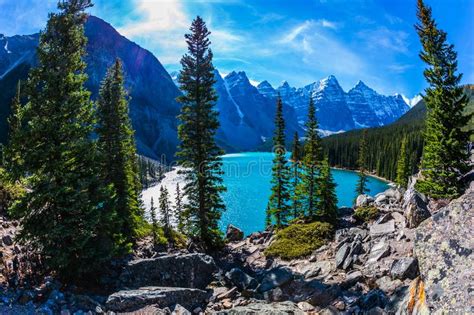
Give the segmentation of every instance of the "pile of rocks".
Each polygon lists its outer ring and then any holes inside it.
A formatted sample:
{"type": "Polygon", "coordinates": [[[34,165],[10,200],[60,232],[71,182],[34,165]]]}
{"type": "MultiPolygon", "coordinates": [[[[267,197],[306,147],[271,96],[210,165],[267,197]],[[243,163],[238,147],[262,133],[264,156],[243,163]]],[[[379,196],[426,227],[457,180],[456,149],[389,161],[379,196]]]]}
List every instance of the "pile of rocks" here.
{"type": "MultiPolygon", "coordinates": [[[[114,293],[101,295],[82,295],[70,290],[61,291],[62,286],[47,276],[40,286],[28,290],[4,291],[0,300],[0,313],[81,314],[85,313],[176,314],[216,313],[221,314],[329,314],[347,313],[392,314],[396,313],[425,314],[434,309],[453,311],[473,312],[474,308],[465,307],[470,303],[469,282],[474,276],[472,227],[474,223],[474,185],[460,198],[444,206],[437,206],[434,212],[428,199],[414,190],[414,182],[411,182],[407,190],[392,188],[373,197],[362,195],[357,198],[357,207],[377,207],[380,215],[370,223],[359,222],[353,218],[354,209],[348,208],[340,209],[340,223],[333,240],[316,250],[308,257],[286,261],[265,256],[264,252],[276,237],[272,231],[256,232],[245,238],[237,227],[230,226],[227,231],[228,243],[225,250],[212,257],[201,253],[159,253],[150,248],[122,266],[113,282],[114,293]]],[[[12,241],[15,227],[8,222],[2,225],[1,243],[4,262],[11,269],[16,251],[22,251],[12,241]]]]}

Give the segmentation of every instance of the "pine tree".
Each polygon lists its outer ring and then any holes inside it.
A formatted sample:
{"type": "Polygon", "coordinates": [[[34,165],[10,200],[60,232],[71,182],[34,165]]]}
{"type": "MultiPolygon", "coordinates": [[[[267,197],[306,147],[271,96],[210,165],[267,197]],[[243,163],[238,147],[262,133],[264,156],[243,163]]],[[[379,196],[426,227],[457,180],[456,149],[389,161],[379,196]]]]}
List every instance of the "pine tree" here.
{"type": "Polygon", "coordinates": [[[300,163],[301,165],[301,149],[300,144],[299,137],[297,132],[295,132],[293,142],[292,151],[290,159],[292,163],[293,174],[292,185],[293,183],[291,199],[292,198],[293,217],[296,218],[301,216],[301,195],[297,192],[300,186],[301,176],[300,163]]]}
{"type": "Polygon", "coordinates": [[[436,198],[455,197],[461,193],[461,184],[458,177],[468,170],[468,153],[466,149],[470,133],[461,129],[467,124],[471,116],[462,114],[469,101],[462,88],[459,84],[463,74],[457,74],[457,55],[453,45],[447,43],[447,33],[437,27],[437,23],[432,17],[431,8],[425,5],[422,0],[418,0],[418,6],[417,15],[419,22],[415,27],[423,47],[419,57],[427,64],[424,74],[429,86],[425,91],[424,100],[428,109],[426,119],[424,135],[425,143],[421,166],[422,177],[417,183],[417,189],[436,198]]]}
{"type": "Polygon", "coordinates": [[[18,80],[16,93],[11,103],[11,113],[8,119],[9,131],[9,141],[8,145],[4,148],[3,155],[4,160],[6,168],[10,176],[15,180],[19,179],[20,174],[19,169],[21,162],[21,147],[23,144],[18,138],[22,125],[22,116],[21,93],[21,82],[18,80]]]}
{"type": "Polygon", "coordinates": [[[171,214],[171,209],[169,199],[169,195],[168,191],[166,187],[161,186],[160,189],[159,203],[160,219],[161,226],[163,227],[164,233],[166,238],[170,241],[172,241],[172,237],[171,214]]]}
{"type": "Polygon", "coordinates": [[[107,191],[100,182],[96,148],[92,135],[94,124],[93,105],[90,99],[90,94],[84,87],[87,77],[85,73],[86,65],[83,60],[85,53],[86,38],[84,34],[84,25],[86,18],[84,10],[92,5],[90,0],[59,1],[59,12],[50,14],[46,29],[41,33],[39,45],[37,50],[38,66],[30,71],[25,91],[26,103],[22,109],[22,127],[18,134],[16,141],[27,144],[21,148],[21,172],[27,179],[28,191],[14,207],[11,212],[22,221],[18,240],[24,243],[28,243],[39,253],[46,264],[64,278],[79,278],[86,273],[96,271],[109,260],[113,250],[112,242],[109,236],[102,228],[103,223],[110,220],[110,214],[104,210],[104,201],[107,191]]]}
{"type": "Polygon", "coordinates": [[[183,206],[182,195],[179,183],[177,183],[176,188],[175,209],[175,215],[177,222],[177,228],[179,232],[184,233],[185,233],[186,229],[186,221],[187,221],[183,210],[183,206]]]}
{"type": "Polygon", "coordinates": [[[158,222],[156,214],[156,208],[154,204],[154,200],[152,196],[150,203],[150,215],[152,223],[152,232],[153,242],[155,245],[159,243],[159,229],[158,222]]]}
{"type": "Polygon", "coordinates": [[[368,192],[367,183],[368,178],[367,177],[367,168],[366,170],[367,164],[367,129],[365,129],[360,140],[359,145],[359,151],[357,164],[359,168],[357,185],[356,186],[356,196],[367,193],[368,192]]]}
{"type": "Polygon", "coordinates": [[[270,205],[270,203],[268,203],[265,212],[265,229],[269,229],[272,225],[272,215],[270,205]]]}
{"type": "Polygon", "coordinates": [[[318,183],[317,194],[318,198],[317,205],[318,213],[322,218],[328,222],[333,223],[337,222],[337,196],[335,191],[336,185],[332,176],[330,167],[327,157],[321,162],[320,172],[318,178],[318,183]]]}
{"type": "Polygon", "coordinates": [[[397,163],[397,172],[396,183],[403,187],[406,187],[408,182],[408,178],[410,175],[409,163],[407,154],[406,150],[407,142],[407,138],[405,137],[402,141],[399,157],[397,163]]]}
{"type": "Polygon", "coordinates": [[[222,164],[220,156],[224,152],[216,145],[215,135],[219,126],[218,113],[214,108],[217,99],[217,95],[213,87],[214,81],[214,67],[212,63],[213,54],[210,48],[209,32],[203,20],[198,16],[192,23],[189,34],[185,35],[188,48],[188,53],[184,55],[181,61],[182,69],[179,76],[180,88],[184,94],[177,99],[181,104],[180,124],[178,128],[178,135],[181,142],[177,155],[180,164],[186,168],[180,173],[185,174],[186,184],[184,188],[184,194],[187,198],[184,212],[187,218],[190,229],[189,233],[203,243],[207,250],[222,246],[222,233],[219,229],[218,223],[225,206],[220,195],[225,189],[222,178],[222,164]]]}
{"type": "Polygon", "coordinates": [[[119,237],[118,242],[122,252],[130,249],[137,235],[137,231],[144,223],[139,201],[141,186],[139,175],[139,169],[136,152],[133,129],[130,121],[127,94],[124,87],[124,78],[121,61],[117,59],[113,65],[109,68],[101,86],[97,103],[97,112],[98,122],[96,130],[98,137],[98,145],[101,156],[101,171],[104,183],[113,187],[114,194],[107,206],[107,211],[114,213],[115,217],[113,224],[114,234],[119,237]]]}
{"type": "Polygon", "coordinates": [[[304,154],[302,166],[302,186],[300,190],[301,195],[304,200],[304,205],[307,210],[306,212],[309,217],[313,217],[316,213],[317,207],[317,195],[316,191],[317,187],[318,169],[322,156],[321,139],[318,132],[318,124],[316,116],[316,111],[313,99],[311,97],[309,102],[308,113],[308,119],[306,123],[306,141],[304,147],[304,154]]]}
{"type": "Polygon", "coordinates": [[[272,170],[272,184],[270,200],[270,211],[275,222],[277,228],[281,228],[286,222],[290,213],[291,208],[289,204],[290,200],[290,170],[286,156],[285,141],[285,124],[283,114],[283,104],[280,96],[278,96],[275,118],[275,128],[273,140],[274,152],[274,156],[272,170]]]}

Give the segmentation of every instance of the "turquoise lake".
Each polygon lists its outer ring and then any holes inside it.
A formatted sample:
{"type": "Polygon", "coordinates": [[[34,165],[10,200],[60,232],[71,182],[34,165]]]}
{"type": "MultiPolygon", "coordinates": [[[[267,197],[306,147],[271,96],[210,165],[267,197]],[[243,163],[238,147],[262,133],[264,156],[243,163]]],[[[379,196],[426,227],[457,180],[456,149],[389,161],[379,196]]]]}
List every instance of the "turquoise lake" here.
{"type": "MultiPolygon", "coordinates": [[[[243,230],[246,235],[264,229],[265,211],[270,194],[271,184],[270,185],[273,153],[252,152],[248,153],[229,154],[223,156],[224,183],[228,190],[222,195],[227,208],[226,212],[223,213],[220,224],[223,232],[228,224],[233,224],[243,230]]],[[[350,171],[333,169],[332,174],[337,185],[336,189],[339,207],[346,206],[351,206],[355,196],[355,188],[357,180],[357,173],[350,171]]],[[[370,195],[374,195],[387,189],[388,187],[387,183],[369,176],[368,185],[370,195]]]]}

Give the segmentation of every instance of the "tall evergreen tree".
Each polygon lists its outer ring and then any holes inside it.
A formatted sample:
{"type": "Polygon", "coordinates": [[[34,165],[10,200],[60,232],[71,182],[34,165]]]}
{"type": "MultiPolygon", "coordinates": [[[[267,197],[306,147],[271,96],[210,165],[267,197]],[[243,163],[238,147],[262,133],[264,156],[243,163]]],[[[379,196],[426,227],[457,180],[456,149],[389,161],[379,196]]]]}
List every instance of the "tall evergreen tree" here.
{"type": "Polygon", "coordinates": [[[156,208],[154,204],[154,200],[152,196],[151,198],[150,205],[150,215],[152,223],[152,235],[154,244],[158,244],[159,242],[159,229],[156,211],[156,208]]]}
{"type": "Polygon", "coordinates": [[[8,119],[9,131],[9,141],[8,145],[4,148],[3,153],[4,163],[9,173],[15,181],[22,174],[19,174],[19,167],[21,163],[21,146],[25,144],[17,140],[22,126],[22,121],[21,88],[21,82],[18,80],[16,93],[11,103],[11,113],[8,119]]]}
{"type": "Polygon", "coordinates": [[[166,238],[170,241],[172,240],[172,232],[171,219],[172,211],[170,206],[169,195],[168,191],[166,187],[161,186],[160,189],[159,203],[160,217],[160,221],[162,228],[163,226],[164,233],[166,238]]]}
{"type": "Polygon", "coordinates": [[[368,178],[367,175],[367,129],[365,129],[360,140],[359,145],[359,150],[358,159],[357,163],[359,168],[358,179],[356,187],[356,195],[358,196],[364,194],[368,192],[367,183],[368,178]]]}
{"type": "Polygon", "coordinates": [[[317,190],[318,169],[322,156],[321,139],[318,132],[318,124],[316,116],[316,111],[314,101],[311,96],[309,103],[308,110],[308,118],[306,124],[306,141],[304,147],[304,156],[302,162],[302,186],[300,190],[302,198],[305,200],[304,205],[307,215],[311,217],[315,215],[317,210],[317,197],[316,188],[317,190]]]}
{"type": "Polygon", "coordinates": [[[267,206],[265,212],[265,228],[267,229],[271,227],[272,225],[272,215],[270,207],[270,203],[267,203],[267,206]]]}
{"type": "Polygon", "coordinates": [[[318,181],[317,194],[318,198],[317,203],[318,214],[325,220],[331,223],[335,223],[337,219],[337,196],[335,191],[336,185],[332,176],[330,167],[327,157],[321,162],[320,172],[318,176],[318,181]]]}
{"type": "Polygon", "coordinates": [[[293,183],[291,199],[292,198],[293,217],[296,218],[301,216],[301,194],[298,193],[298,189],[300,188],[301,176],[300,163],[301,165],[301,149],[299,137],[297,132],[295,132],[293,142],[291,155],[290,159],[292,163],[292,185],[293,183]]]}
{"type": "Polygon", "coordinates": [[[177,99],[181,104],[180,124],[178,128],[178,135],[181,142],[177,156],[181,165],[185,167],[183,171],[187,183],[184,188],[184,194],[187,198],[184,212],[188,220],[191,235],[203,242],[207,250],[222,246],[222,233],[219,229],[218,223],[225,206],[220,195],[225,189],[222,178],[222,164],[220,156],[224,152],[216,145],[215,135],[219,126],[218,112],[213,109],[218,97],[214,89],[214,67],[212,63],[213,54],[210,48],[209,32],[202,18],[198,16],[192,23],[189,34],[185,35],[188,51],[181,60],[182,69],[179,78],[180,88],[184,94],[177,99]]]}
{"type": "Polygon", "coordinates": [[[140,177],[134,138],[134,133],[129,116],[127,94],[124,87],[124,78],[121,61],[117,59],[113,65],[109,68],[105,78],[102,82],[97,103],[97,112],[98,122],[96,130],[98,137],[98,145],[101,156],[101,171],[104,183],[112,186],[114,192],[113,197],[107,204],[107,211],[114,213],[116,217],[113,223],[114,234],[119,237],[118,241],[122,251],[129,250],[137,235],[137,231],[144,222],[140,206],[139,199],[141,188],[140,177]]]}
{"type": "Polygon", "coordinates": [[[408,178],[410,175],[410,171],[408,158],[406,146],[407,146],[407,138],[405,137],[402,141],[399,157],[397,163],[397,172],[396,183],[403,187],[406,187],[408,182],[408,178]]]}
{"type": "Polygon", "coordinates": [[[276,108],[275,121],[275,128],[273,140],[274,152],[274,156],[272,170],[272,182],[271,194],[269,202],[271,215],[275,220],[276,227],[279,228],[286,222],[290,213],[290,171],[286,155],[285,142],[285,124],[283,114],[283,104],[280,96],[278,96],[276,108]]]}
{"type": "Polygon", "coordinates": [[[177,222],[177,228],[179,232],[184,233],[185,233],[186,229],[186,219],[185,214],[183,210],[183,205],[182,194],[179,183],[177,183],[176,186],[175,208],[175,215],[177,222]]]}
{"type": "Polygon", "coordinates": [[[432,16],[431,8],[425,5],[422,0],[418,0],[417,15],[419,22],[415,27],[420,39],[422,47],[420,57],[427,65],[424,74],[429,86],[425,91],[424,100],[428,108],[424,136],[425,143],[421,165],[422,178],[417,182],[417,189],[434,197],[453,197],[459,195],[462,186],[458,179],[468,168],[468,153],[466,149],[470,133],[462,129],[469,122],[470,116],[462,114],[469,100],[459,84],[463,74],[457,74],[457,55],[453,45],[447,43],[447,33],[439,29],[436,22],[432,16]]]}
{"type": "Polygon", "coordinates": [[[87,77],[85,73],[86,65],[82,59],[85,54],[86,38],[84,34],[84,25],[86,18],[84,10],[92,5],[90,0],[71,0],[58,2],[59,12],[50,14],[46,29],[41,33],[39,45],[37,50],[38,66],[30,71],[25,91],[28,100],[22,110],[22,126],[16,141],[27,144],[21,148],[22,159],[21,172],[27,177],[28,191],[12,210],[13,214],[21,219],[20,241],[29,243],[41,256],[46,264],[65,278],[79,278],[85,273],[95,271],[110,258],[113,248],[111,239],[101,228],[103,222],[110,220],[110,214],[104,211],[103,202],[106,191],[100,181],[96,147],[91,136],[94,125],[93,108],[89,93],[84,87],[87,77]]]}

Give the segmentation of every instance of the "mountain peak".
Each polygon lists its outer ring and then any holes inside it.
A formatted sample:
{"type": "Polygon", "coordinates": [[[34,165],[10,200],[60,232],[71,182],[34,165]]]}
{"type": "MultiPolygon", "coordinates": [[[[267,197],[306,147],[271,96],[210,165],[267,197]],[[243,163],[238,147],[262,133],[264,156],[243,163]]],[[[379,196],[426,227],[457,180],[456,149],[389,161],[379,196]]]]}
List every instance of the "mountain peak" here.
{"type": "Polygon", "coordinates": [[[355,88],[362,89],[371,89],[361,80],[359,80],[356,85],[355,88]]]}
{"type": "Polygon", "coordinates": [[[265,80],[261,82],[260,82],[257,87],[260,88],[272,88],[273,90],[273,86],[266,80],[265,80]]]}

